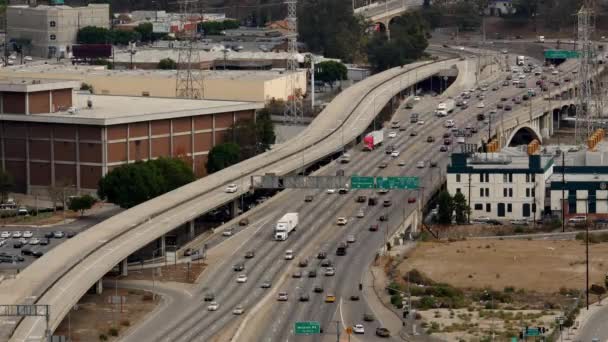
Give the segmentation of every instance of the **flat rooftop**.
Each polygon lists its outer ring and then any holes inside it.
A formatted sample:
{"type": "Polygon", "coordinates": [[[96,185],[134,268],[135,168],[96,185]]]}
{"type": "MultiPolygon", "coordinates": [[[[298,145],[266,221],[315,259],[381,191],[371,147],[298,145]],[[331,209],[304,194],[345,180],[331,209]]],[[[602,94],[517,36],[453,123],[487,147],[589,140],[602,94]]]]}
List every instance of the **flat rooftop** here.
{"type": "Polygon", "coordinates": [[[93,95],[78,93],[74,97],[74,108],[70,111],[30,115],[8,114],[0,115],[0,120],[74,124],[99,125],[111,125],[144,121],[166,119],[245,110],[260,109],[264,107],[264,103],[252,102],[180,99],[166,98],[99,95],[93,95]],[[92,101],[92,109],[87,108],[88,99],[92,101]]]}
{"type": "MultiPolygon", "coordinates": [[[[5,77],[10,77],[22,75],[26,76],[34,74],[43,74],[57,75],[58,78],[67,75],[79,75],[83,77],[88,76],[100,76],[123,77],[135,76],[157,78],[175,79],[177,71],[173,70],[150,70],[146,69],[126,70],[108,70],[104,66],[76,65],[60,63],[54,64],[48,64],[39,63],[35,64],[27,64],[5,68],[1,70],[8,71],[3,73],[5,77]]],[[[281,70],[203,70],[204,79],[223,79],[246,80],[271,80],[283,77],[286,74],[281,70]]]]}
{"type": "MultiPolygon", "coordinates": [[[[471,167],[476,170],[493,169],[499,168],[502,169],[529,169],[529,155],[525,152],[518,148],[505,148],[499,152],[493,153],[476,153],[471,157],[467,158],[467,166],[471,167]]],[[[541,167],[545,168],[551,161],[553,157],[552,155],[543,155],[541,157],[541,167]]]]}
{"type": "MultiPolygon", "coordinates": [[[[565,175],[566,183],[571,182],[608,182],[608,174],[570,174],[566,173],[565,175]]],[[[561,172],[554,172],[552,176],[549,179],[550,182],[562,182],[563,178],[561,172]]]]}
{"type": "MultiPolygon", "coordinates": [[[[133,63],[156,63],[162,59],[166,58],[170,58],[176,61],[178,60],[179,51],[176,49],[138,49],[136,54],[133,57],[133,63]]],[[[285,52],[244,52],[229,51],[226,55],[226,60],[284,60],[288,58],[289,54],[285,52]]],[[[202,62],[207,61],[220,60],[224,60],[224,52],[220,50],[216,51],[208,51],[200,50],[193,53],[199,53],[199,57],[202,62]]],[[[127,63],[131,62],[131,54],[125,50],[123,51],[115,50],[114,58],[116,62],[127,63]]]]}
{"type": "Polygon", "coordinates": [[[80,87],[80,83],[76,81],[55,79],[21,78],[23,77],[12,77],[10,78],[0,79],[0,91],[13,92],[29,92],[44,91],[62,89],[71,89],[80,87]]]}

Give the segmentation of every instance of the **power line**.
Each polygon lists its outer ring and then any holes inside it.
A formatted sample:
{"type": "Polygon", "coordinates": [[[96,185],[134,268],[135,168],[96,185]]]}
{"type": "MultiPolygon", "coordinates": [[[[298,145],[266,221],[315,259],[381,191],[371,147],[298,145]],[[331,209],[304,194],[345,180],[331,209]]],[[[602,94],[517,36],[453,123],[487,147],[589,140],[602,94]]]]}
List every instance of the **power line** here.
{"type": "Polygon", "coordinates": [[[197,12],[195,7],[199,2],[195,0],[180,0],[181,12],[182,39],[178,52],[177,70],[176,79],[176,96],[181,98],[198,99],[203,99],[203,73],[200,69],[200,56],[199,51],[194,49],[196,38],[196,25],[193,30],[192,26],[193,22],[188,19],[192,12],[197,12]],[[197,68],[197,71],[192,70],[197,68]]]}

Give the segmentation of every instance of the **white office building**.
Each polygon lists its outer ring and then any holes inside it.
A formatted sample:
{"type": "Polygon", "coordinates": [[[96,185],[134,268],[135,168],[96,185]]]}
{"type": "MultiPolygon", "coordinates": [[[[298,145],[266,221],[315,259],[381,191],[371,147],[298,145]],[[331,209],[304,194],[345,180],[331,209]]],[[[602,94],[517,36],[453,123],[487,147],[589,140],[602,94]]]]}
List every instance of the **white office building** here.
{"type": "Polygon", "coordinates": [[[545,184],[553,172],[553,160],[551,156],[529,155],[516,149],[506,149],[499,153],[477,153],[473,154],[461,153],[454,153],[451,157],[451,163],[447,169],[447,189],[452,196],[459,192],[463,194],[471,208],[471,220],[486,217],[499,220],[528,219],[538,219],[542,217],[545,198],[545,184]]]}

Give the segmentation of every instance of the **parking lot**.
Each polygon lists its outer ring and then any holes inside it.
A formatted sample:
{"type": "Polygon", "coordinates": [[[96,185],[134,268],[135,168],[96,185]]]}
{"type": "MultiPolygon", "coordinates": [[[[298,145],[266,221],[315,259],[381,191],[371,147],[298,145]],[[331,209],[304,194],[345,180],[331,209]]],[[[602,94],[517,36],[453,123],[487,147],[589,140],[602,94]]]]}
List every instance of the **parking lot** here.
{"type": "Polygon", "coordinates": [[[72,230],[68,231],[55,230],[52,228],[3,228],[0,232],[0,270],[9,270],[22,269],[26,267],[36,259],[40,257],[53,248],[60,244],[68,238],[68,236],[72,237],[76,232],[72,230]]]}

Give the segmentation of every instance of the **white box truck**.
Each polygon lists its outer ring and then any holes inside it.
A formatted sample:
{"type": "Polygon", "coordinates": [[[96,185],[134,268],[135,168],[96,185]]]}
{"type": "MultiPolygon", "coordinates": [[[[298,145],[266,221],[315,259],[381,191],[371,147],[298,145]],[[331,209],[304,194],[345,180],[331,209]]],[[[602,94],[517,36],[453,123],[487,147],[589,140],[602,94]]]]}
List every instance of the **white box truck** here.
{"type": "Polygon", "coordinates": [[[364,145],[363,148],[364,151],[370,151],[374,150],[377,146],[381,145],[384,139],[384,131],[382,130],[376,130],[378,131],[373,131],[369,133],[364,137],[363,142],[364,145]]]}
{"type": "Polygon", "coordinates": [[[277,222],[275,228],[275,240],[279,241],[283,241],[287,239],[290,233],[296,229],[299,220],[299,216],[297,212],[289,213],[283,215],[277,222]]]}

